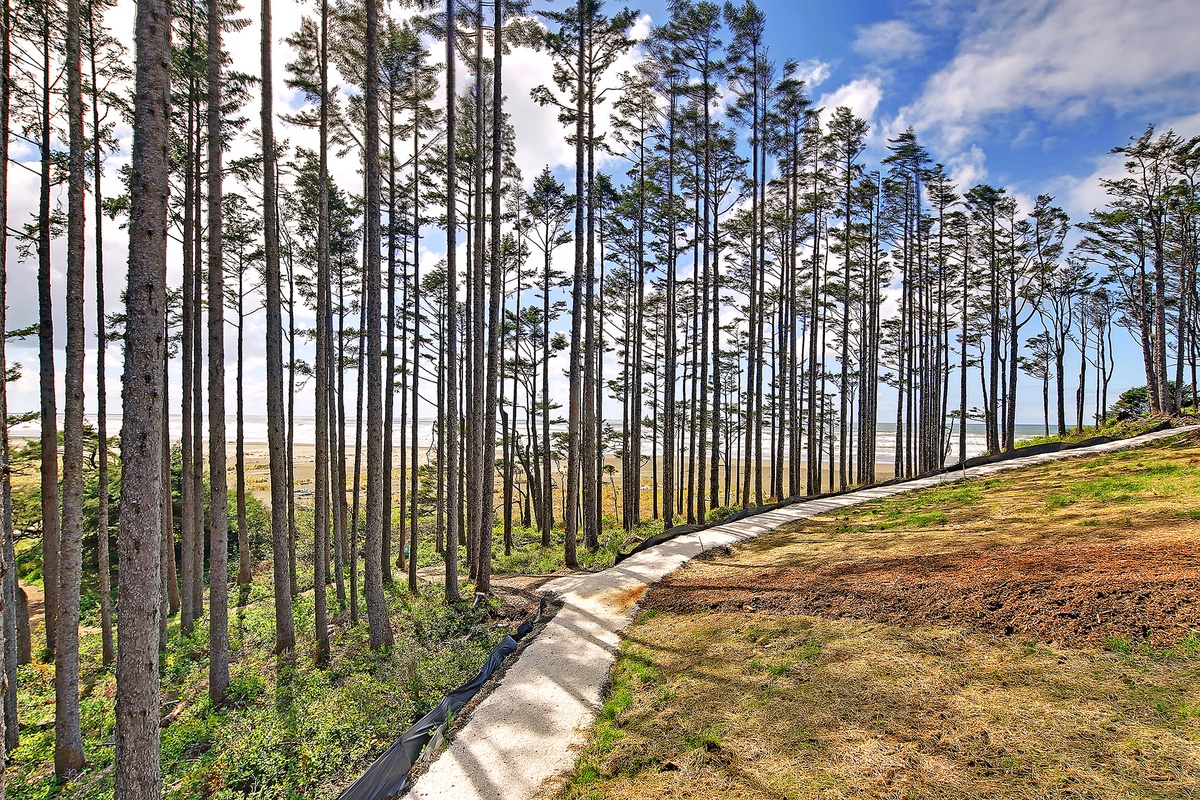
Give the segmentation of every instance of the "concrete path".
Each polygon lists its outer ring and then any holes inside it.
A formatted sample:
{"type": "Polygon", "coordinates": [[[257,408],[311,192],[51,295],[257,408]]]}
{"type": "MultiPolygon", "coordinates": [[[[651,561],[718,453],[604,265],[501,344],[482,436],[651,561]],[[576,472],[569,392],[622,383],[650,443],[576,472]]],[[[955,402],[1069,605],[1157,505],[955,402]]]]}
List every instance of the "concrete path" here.
{"type": "Polygon", "coordinates": [[[801,503],[675,539],[642,552],[603,572],[562,577],[545,585],[542,590],[557,595],[564,605],[506,673],[500,685],[480,704],[449,746],[417,781],[408,796],[425,800],[525,799],[535,797],[545,780],[571,769],[577,756],[572,747],[582,742],[602,703],[601,693],[615,659],[622,630],[631,622],[637,602],[647,588],[704,550],[751,539],[791,521],[874,500],[955,481],[1075,457],[1127,449],[1199,428],[1195,425],[1087,448],[1020,458],[884,487],[866,489],[837,497],[801,503]]]}

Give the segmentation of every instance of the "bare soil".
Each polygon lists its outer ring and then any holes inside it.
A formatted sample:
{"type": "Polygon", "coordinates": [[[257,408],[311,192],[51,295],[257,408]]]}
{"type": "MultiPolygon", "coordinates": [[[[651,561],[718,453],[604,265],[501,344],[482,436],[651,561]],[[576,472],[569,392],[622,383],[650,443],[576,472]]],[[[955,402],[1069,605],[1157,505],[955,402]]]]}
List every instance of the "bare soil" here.
{"type": "Polygon", "coordinates": [[[1001,634],[1072,646],[1103,643],[1115,637],[1164,644],[1178,640],[1200,625],[1200,554],[1193,541],[1109,544],[1068,544],[1033,547],[995,547],[974,552],[889,558],[754,570],[711,577],[685,570],[663,581],[650,592],[643,605],[659,610],[681,612],[706,609],[723,612],[799,614],[909,625],[930,624],[959,628],[969,633],[1001,634]]]}
{"type": "Polygon", "coordinates": [[[692,798],[985,798],[992,800],[1039,798],[1200,798],[1200,437],[1192,435],[1135,451],[1063,461],[877,501],[787,524],[753,540],[694,559],[648,592],[639,618],[625,633],[608,698],[574,772],[548,791],[565,800],[692,798]]]}

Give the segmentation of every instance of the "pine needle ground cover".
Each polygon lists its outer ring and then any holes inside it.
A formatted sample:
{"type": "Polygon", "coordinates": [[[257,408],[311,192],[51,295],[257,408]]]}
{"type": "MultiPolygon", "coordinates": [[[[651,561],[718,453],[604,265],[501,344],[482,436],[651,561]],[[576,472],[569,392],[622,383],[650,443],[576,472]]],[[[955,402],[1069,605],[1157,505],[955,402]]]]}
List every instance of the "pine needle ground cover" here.
{"type": "Polygon", "coordinates": [[[1178,437],[1159,446],[1015,471],[984,481],[963,482],[798,522],[729,551],[694,561],[649,592],[638,620],[627,632],[607,702],[571,777],[553,791],[570,798],[1117,797],[1193,797],[1200,793],[1200,536],[1200,438],[1178,437]]]}

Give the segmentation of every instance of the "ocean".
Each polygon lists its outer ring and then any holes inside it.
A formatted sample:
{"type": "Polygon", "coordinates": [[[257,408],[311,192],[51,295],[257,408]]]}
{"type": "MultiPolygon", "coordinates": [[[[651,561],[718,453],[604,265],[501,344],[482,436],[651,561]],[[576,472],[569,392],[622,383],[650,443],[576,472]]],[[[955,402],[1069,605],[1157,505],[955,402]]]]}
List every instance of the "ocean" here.
{"type": "MultiPolygon", "coordinates": [[[[883,423],[878,426],[876,433],[876,463],[891,465],[894,461],[895,423],[883,423]]],[[[267,417],[263,415],[247,415],[244,424],[244,434],[246,443],[265,443],[267,439],[267,417]]],[[[979,455],[986,451],[986,429],[982,423],[967,423],[967,457],[979,455]]],[[[297,416],[294,436],[297,445],[315,445],[315,417],[297,416]]],[[[434,446],[433,420],[423,419],[418,421],[418,444],[422,449],[434,446]]],[[[36,438],[40,430],[37,420],[14,426],[10,432],[13,437],[36,438]]],[[[1015,429],[1018,440],[1042,435],[1044,431],[1042,424],[1018,424],[1015,429]]],[[[182,416],[173,414],[170,420],[172,440],[178,441],[182,430],[182,416]]],[[[119,415],[107,415],[108,435],[115,436],[119,433],[121,420],[119,415]]],[[[956,429],[950,437],[950,464],[957,460],[958,435],[956,429]]],[[[233,443],[236,420],[233,416],[226,419],[227,440],[233,443]]],[[[643,453],[649,455],[651,451],[651,438],[643,434],[643,453]]],[[[354,442],[354,420],[347,420],[349,442],[354,442]]],[[[393,442],[401,442],[401,425],[396,425],[393,431],[393,442]]],[[[566,424],[553,424],[551,432],[566,433],[566,424]]],[[[764,429],[764,450],[769,446],[770,428],[764,429]]],[[[609,426],[619,432],[619,422],[609,426]]],[[[96,419],[93,414],[88,421],[94,424],[96,419]]],[[[523,420],[517,423],[524,430],[523,420]]]]}

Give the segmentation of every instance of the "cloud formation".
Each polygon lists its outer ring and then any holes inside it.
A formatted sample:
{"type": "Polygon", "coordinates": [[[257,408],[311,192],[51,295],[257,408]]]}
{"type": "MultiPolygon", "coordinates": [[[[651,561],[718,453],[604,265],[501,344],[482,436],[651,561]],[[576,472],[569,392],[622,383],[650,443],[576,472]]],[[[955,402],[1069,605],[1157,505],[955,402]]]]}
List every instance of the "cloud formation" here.
{"type": "Polygon", "coordinates": [[[908,22],[900,19],[892,19],[858,27],[852,47],[856,52],[870,60],[883,65],[915,56],[924,51],[927,46],[927,39],[908,22]]]}
{"type": "Polygon", "coordinates": [[[841,86],[832,92],[821,96],[815,106],[826,109],[827,115],[840,106],[849,107],[857,116],[868,121],[872,121],[883,96],[881,82],[876,78],[863,77],[841,86]]]}
{"type": "Polygon", "coordinates": [[[1188,98],[1194,99],[1200,66],[1200,47],[1196,47],[1195,32],[1200,25],[1200,4],[1192,0],[1160,0],[1132,3],[1121,0],[1027,0],[1017,4],[985,0],[968,16],[954,57],[928,79],[920,95],[900,116],[920,129],[934,132],[946,147],[960,148],[994,117],[1030,110],[1046,121],[1071,122],[1104,106],[1122,113],[1148,110],[1188,98]]]}

